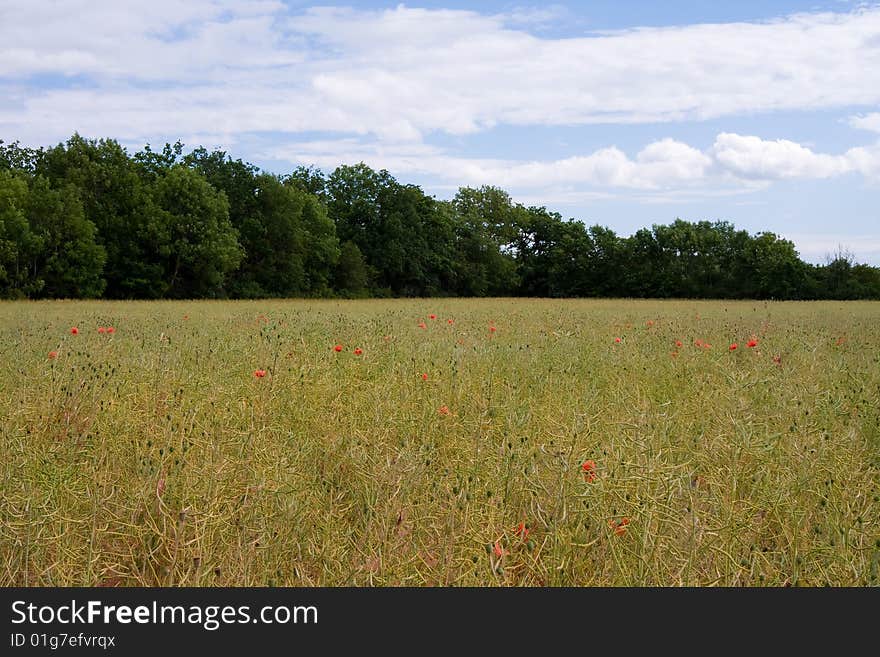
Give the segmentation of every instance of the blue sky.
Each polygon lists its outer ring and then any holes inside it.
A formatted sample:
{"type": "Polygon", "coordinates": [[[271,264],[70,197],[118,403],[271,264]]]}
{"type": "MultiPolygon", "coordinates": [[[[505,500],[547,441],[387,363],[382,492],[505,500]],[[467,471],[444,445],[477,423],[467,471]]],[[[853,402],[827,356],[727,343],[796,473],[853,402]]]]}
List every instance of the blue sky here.
{"type": "Polygon", "coordinates": [[[522,203],[547,206],[567,217],[605,225],[626,236],[638,228],[680,219],[726,220],[752,232],[769,230],[792,240],[805,260],[819,262],[843,247],[860,262],[880,264],[880,4],[831,0],[822,2],[587,2],[546,5],[517,2],[362,3],[331,5],[265,0],[70,1],[7,3],[0,7],[0,139],[49,146],[72,135],[116,138],[131,150],[180,139],[188,146],[217,147],[278,174],[309,163],[328,171],[339,164],[363,161],[447,199],[462,185],[497,184],[522,203]]]}

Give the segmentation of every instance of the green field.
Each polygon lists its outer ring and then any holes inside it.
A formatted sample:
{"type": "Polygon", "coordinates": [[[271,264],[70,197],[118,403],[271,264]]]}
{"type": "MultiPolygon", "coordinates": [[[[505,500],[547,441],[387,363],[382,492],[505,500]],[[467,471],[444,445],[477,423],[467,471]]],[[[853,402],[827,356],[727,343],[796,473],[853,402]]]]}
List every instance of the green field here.
{"type": "Polygon", "coordinates": [[[9,302],[0,304],[0,583],[4,586],[254,585],[699,586],[872,586],[880,582],[880,302],[772,302],[476,300],[198,302],[9,302]]]}

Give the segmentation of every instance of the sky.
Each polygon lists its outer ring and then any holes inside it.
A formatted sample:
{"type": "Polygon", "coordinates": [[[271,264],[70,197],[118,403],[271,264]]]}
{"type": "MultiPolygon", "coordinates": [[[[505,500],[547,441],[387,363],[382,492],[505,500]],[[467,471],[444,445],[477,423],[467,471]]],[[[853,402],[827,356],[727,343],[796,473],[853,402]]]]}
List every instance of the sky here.
{"type": "Polygon", "coordinates": [[[793,241],[802,259],[820,264],[842,250],[859,262],[880,266],[880,4],[839,0],[808,2],[739,0],[735,3],[626,0],[558,3],[426,1],[408,4],[370,2],[333,5],[274,0],[35,0],[0,3],[0,139],[32,146],[52,146],[77,133],[90,138],[115,138],[131,152],[180,140],[188,147],[216,148],[281,175],[302,164],[329,170],[363,161],[444,200],[462,186],[494,185],[507,191],[516,202],[546,207],[568,218],[610,227],[621,235],[676,220],[724,220],[752,233],[768,231],[793,241]]]}

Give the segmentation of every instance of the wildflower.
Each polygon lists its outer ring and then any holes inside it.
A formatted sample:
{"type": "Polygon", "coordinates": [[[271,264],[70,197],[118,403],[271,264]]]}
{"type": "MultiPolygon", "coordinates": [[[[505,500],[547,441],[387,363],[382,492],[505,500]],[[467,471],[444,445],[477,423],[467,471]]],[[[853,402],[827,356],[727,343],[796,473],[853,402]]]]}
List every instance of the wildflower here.
{"type": "Polygon", "coordinates": [[[189,319],[189,315],[187,314],[188,315],[184,315],[183,318],[184,320],[188,320],[189,319]]]}
{"type": "Polygon", "coordinates": [[[711,349],[712,347],[713,346],[709,343],[704,343],[703,346],[706,349],[711,349]]]}
{"type": "Polygon", "coordinates": [[[702,340],[698,339],[694,343],[696,347],[703,347],[703,343],[702,340]]]}
{"type": "Polygon", "coordinates": [[[679,348],[680,348],[684,345],[683,344],[681,340],[676,340],[675,342],[675,346],[679,348]]]}
{"type": "Polygon", "coordinates": [[[621,343],[622,341],[623,340],[619,337],[615,337],[614,342],[617,343],[621,343]]]}
{"type": "Polygon", "coordinates": [[[421,376],[422,380],[427,381],[428,379],[428,374],[426,373],[422,373],[421,376]]]}
{"type": "Polygon", "coordinates": [[[340,344],[336,344],[333,348],[335,352],[342,352],[343,350],[343,346],[340,344]]]}
{"type": "Polygon", "coordinates": [[[448,406],[444,405],[438,409],[438,413],[445,416],[450,414],[450,410],[449,410],[448,406]]]}
{"type": "Polygon", "coordinates": [[[672,351],[671,353],[671,357],[673,358],[677,358],[679,354],[678,351],[672,351]]]}
{"type": "Polygon", "coordinates": [[[266,370],[262,369],[258,369],[254,371],[254,376],[257,378],[262,378],[266,376],[266,370]]]}
{"type": "Polygon", "coordinates": [[[653,320],[649,320],[646,322],[646,326],[648,327],[652,327],[654,325],[654,321],[653,320]]]}
{"type": "Polygon", "coordinates": [[[362,349],[358,347],[359,348],[355,348],[353,353],[358,356],[362,355],[363,354],[363,350],[362,349]]]}
{"type": "Polygon", "coordinates": [[[104,334],[106,331],[105,327],[101,326],[99,328],[98,326],[97,332],[100,334],[104,334]]]}
{"type": "Polygon", "coordinates": [[[116,330],[115,327],[114,327],[111,326],[106,328],[106,332],[109,334],[114,334],[116,330]]]}
{"type": "Polygon", "coordinates": [[[429,319],[434,320],[436,320],[437,317],[436,314],[430,314],[429,317],[429,319]]]}
{"type": "Polygon", "coordinates": [[[454,320],[450,318],[450,319],[447,320],[447,323],[450,325],[454,324],[454,320]]]}
{"type": "Polygon", "coordinates": [[[729,350],[731,351],[735,351],[738,347],[738,345],[737,343],[733,343],[729,346],[729,350]]]}
{"type": "Polygon", "coordinates": [[[628,517],[623,517],[619,523],[612,519],[608,521],[609,527],[614,531],[615,535],[621,536],[625,534],[627,530],[627,526],[630,521],[628,517]]]}
{"type": "Polygon", "coordinates": [[[515,530],[515,534],[519,535],[524,542],[526,540],[530,532],[529,528],[526,526],[524,521],[519,523],[515,530]]]}
{"type": "Polygon", "coordinates": [[[496,557],[502,557],[510,553],[502,548],[499,541],[494,542],[493,551],[496,557]]]}
{"type": "Polygon", "coordinates": [[[420,322],[418,325],[418,327],[422,329],[426,329],[427,327],[425,323],[426,322],[420,322]]]}
{"type": "Polygon", "coordinates": [[[70,334],[74,335],[78,335],[79,334],[79,330],[78,327],[75,326],[70,329],[70,334]]]}
{"type": "Polygon", "coordinates": [[[496,328],[494,325],[489,327],[489,331],[492,333],[495,333],[497,329],[496,328]]]}
{"type": "Polygon", "coordinates": [[[48,358],[50,359],[54,359],[57,357],[58,353],[57,351],[53,350],[48,353],[48,358]]]}
{"type": "Polygon", "coordinates": [[[582,463],[581,468],[586,482],[591,483],[595,480],[596,476],[596,464],[594,460],[590,459],[582,463]]]}
{"type": "Polygon", "coordinates": [[[772,358],[773,362],[778,365],[781,365],[781,356],[779,355],[774,355],[772,358]]]}
{"type": "Polygon", "coordinates": [[[758,340],[754,338],[753,338],[748,341],[747,346],[747,347],[752,348],[757,346],[758,342],[758,340]]]}

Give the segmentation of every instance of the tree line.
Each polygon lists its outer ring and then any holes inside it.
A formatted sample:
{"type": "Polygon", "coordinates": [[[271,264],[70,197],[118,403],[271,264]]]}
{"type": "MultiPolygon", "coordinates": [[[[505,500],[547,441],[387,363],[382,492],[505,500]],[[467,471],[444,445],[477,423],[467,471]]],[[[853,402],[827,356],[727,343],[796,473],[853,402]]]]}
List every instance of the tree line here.
{"type": "Polygon", "coordinates": [[[273,175],[220,151],[199,147],[185,154],[181,142],[130,154],[114,139],[89,140],[76,134],[56,147],[35,149],[0,140],[0,298],[96,298],[129,299],[194,298],[482,296],[831,299],[880,299],[880,268],[854,263],[851,256],[840,252],[824,266],[801,261],[792,242],[767,231],[752,235],[725,221],[676,221],[621,237],[609,228],[565,218],[545,207],[523,206],[498,187],[461,187],[452,200],[437,200],[415,185],[401,183],[385,170],[375,171],[363,163],[339,166],[330,174],[302,165],[286,175],[273,175]]]}

